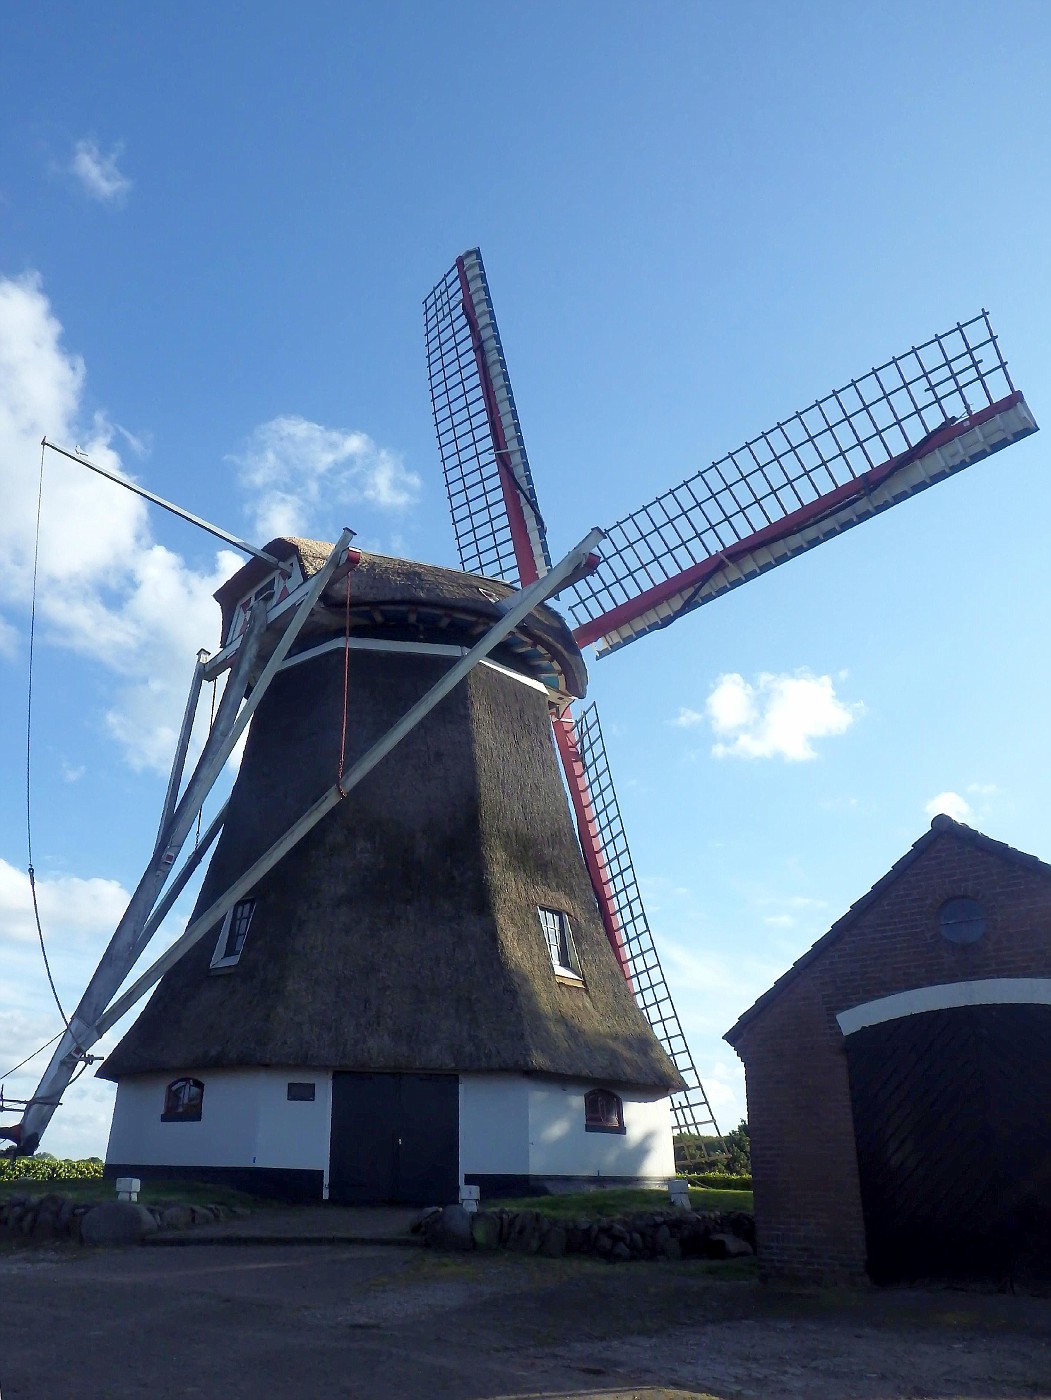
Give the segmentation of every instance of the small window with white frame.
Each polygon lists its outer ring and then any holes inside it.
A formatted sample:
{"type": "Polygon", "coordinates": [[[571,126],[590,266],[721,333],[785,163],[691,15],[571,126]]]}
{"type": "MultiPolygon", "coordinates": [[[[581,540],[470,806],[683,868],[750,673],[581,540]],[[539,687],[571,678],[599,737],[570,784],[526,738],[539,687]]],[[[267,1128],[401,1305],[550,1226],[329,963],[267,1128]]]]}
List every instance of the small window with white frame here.
{"type": "Polygon", "coordinates": [[[580,969],[568,915],[563,911],[539,906],[538,911],[554,970],[559,976],[581,981],[580,969]]]}
{"type": "Polygon", "coordinates": [[[210,963],[211,970],[231,968],[236,965],[241,955],[256,905],[256,899],[248,899],[238,902],[226,915],[222,924],[218,941],[210,963]]]}

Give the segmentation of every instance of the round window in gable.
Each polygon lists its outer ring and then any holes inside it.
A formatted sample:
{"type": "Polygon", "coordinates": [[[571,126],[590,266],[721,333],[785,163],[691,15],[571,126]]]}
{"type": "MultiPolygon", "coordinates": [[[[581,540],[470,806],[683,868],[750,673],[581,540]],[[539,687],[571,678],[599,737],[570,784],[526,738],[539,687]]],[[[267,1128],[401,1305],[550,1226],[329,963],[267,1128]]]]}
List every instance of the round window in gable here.
{"type": "Polygon", "coordinates": [[[977,901],[968,897],[958,897],[946,901],[939,910],[939,928],[943,936],[950,942],[963,945],[977,942],[983,935],[986,929],[986,916],[982,905],[977,901]]]}

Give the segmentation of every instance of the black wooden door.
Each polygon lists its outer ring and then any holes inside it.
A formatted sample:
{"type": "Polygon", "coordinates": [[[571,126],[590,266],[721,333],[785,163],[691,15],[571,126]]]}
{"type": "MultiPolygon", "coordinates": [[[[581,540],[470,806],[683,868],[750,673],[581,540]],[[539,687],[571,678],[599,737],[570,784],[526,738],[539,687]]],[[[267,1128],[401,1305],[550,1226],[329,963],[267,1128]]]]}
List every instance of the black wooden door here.
{"type": "Polygon", "coordinates": [[[1047,1272],[1051,1255],[1051,1006],[1000,1005],[953,1008],[910,1016],[859,1031],[846,1038],[870,1273],[877,1282],[895,1282],[927,1277],[1008,1277],[1016,1274],[1047,1272]]]}
{"type": "Polygon", "coordinates": [[[458,1078],[454,1075],[433,1075],[338,1072],[333,1075],[329,1199],[346,1203],[449,1204],[457,1199],[459,1179],[458,1078]]]}

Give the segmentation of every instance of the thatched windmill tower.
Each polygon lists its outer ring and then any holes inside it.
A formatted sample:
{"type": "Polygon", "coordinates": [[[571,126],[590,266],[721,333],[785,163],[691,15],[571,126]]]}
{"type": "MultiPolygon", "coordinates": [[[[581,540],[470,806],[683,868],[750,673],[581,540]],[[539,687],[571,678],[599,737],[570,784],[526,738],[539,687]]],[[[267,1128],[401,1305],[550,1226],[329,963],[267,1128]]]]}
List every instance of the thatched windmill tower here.
{"type": "MultiPolygon", "coordinates": [[[[146,1008],[100,1071],[119,1083],[108,1156],[112,1172],[204,1175],[303,1194],[348,1199],[450,1200],[462,1176],[484,1189],[526,1189],[552,1177],[655,1178],[672,1172],[669,1095],[682,1081],[642,1015],[606,938],[566,801],[550,732],[549,703],[583,695],[587,677],[579,649],[558,613],[542,605],[231,911],[224,921],[167,972],[146,1008]]],[[[216,849],[196,908],[203,910],[333,784],[340,767],[364,752],[498,616],[509,586],[447,570],[362,553],[357,567],[323,594],[256,715],[216,849]]],[[[247,603],[281,578],[256,558],[218,590],[227,639],[235,635],[247,603]]],[[[307,579],[328,557],[330,545],[276,539],[265,550],[307,579]]]]}

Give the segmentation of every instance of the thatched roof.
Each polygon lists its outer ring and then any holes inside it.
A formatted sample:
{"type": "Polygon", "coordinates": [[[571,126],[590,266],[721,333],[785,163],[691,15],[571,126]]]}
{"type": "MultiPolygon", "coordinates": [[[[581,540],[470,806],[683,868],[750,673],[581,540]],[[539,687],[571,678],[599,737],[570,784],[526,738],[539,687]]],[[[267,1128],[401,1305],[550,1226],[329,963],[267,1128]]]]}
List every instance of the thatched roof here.
{"type": "MultiPolygon", "coordinates": [[[[682,1083],[636,1005],[606,940],[565,800],[544,695],[499,672],[479,667],[261,882],[254,919],[238,966],[228,973],[208,971],[217,937],[208,935],[165,976],[144,1011],[99,1072],[105,1077],[223,1066],[290,1065],[340,1069],[534,1072],[669,1089],[682,1083]],[[538,905],[568,911],[585,982],[565,986],[554,973],[538,916],[538,905]]],[[[205,908],[336,777],[344,656],[328,652],[280,675],[260,706],[198,906],[205,908]]],[[[351,652],[348,763],[380,735],[441,673],[447,661],[415,656],[351,652]]]]}
{"type": "MultiPolygon", "coordinates": [[[[417,636],[471,645],[485,629],[502,616],[501,602],[516,593],[507,583],[423,563],[358,551],[359,561],[350,574],[351,630],[396,637],[417,636]]],[[[501,660],[555,685],[569,696],[584,696],[588,679],[582,656],[569,628],[554,608],[541,604],[524,620],[496,655],[501,660]]],[[[215,596],[223,612],[222,635],[226,638],[237,603],[264,581],[274,570],[266,561],[254,557],[218,589],[215,596]]],[[[297,558],[305,579],[318,572],[329,557],[333,546],[324,542],[289,537],[272,539],[264,549],[281,561],[297,558]]],[[[340,581],[327,589],[304,632],[301,647],[315,643],[319,631],[342,631],[345,625],[346,581],[340,581]]]]}

